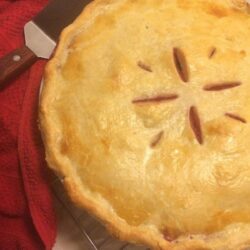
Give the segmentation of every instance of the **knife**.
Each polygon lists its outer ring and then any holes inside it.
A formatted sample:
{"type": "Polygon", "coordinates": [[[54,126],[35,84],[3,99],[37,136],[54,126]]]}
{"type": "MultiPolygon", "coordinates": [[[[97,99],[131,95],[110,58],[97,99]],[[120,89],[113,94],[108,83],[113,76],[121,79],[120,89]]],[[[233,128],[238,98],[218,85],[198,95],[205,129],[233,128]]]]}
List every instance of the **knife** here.
{"type": "Polygon", "coordinates": [[[24,25],[25,44],[23,47],[16,49],[0,59],[0,89],[7,85],[11,80],[19,75],[31,66],[39,58],[49,59],[55,47],[61,32],[66,26],[73,22],[76,17],[80,14],[83,9],[91,0],[51,0],[47,6],[32,20],[24,25]]]}

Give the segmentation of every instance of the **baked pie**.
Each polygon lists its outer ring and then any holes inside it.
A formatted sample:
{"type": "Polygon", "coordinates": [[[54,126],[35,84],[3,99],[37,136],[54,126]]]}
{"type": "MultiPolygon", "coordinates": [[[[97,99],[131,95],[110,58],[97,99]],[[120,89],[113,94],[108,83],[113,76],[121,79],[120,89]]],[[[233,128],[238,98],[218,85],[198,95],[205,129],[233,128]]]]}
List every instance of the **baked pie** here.
{"type": "Polygon", "coordinates": [[[146,244],[154,249],[175,250],[245,250],[250,248],[250,55],[250,17],[247,1],[236,0],[96,0],[89,4],[75,22],[64,30],[54,57],[48,64],[45,75],[45,84],[42,92],[40,110],[40,121],[49,166],[64,177],[65,187],[74,201],[100,219],[113,234],[124,240],[132,242],[146,244]]]}

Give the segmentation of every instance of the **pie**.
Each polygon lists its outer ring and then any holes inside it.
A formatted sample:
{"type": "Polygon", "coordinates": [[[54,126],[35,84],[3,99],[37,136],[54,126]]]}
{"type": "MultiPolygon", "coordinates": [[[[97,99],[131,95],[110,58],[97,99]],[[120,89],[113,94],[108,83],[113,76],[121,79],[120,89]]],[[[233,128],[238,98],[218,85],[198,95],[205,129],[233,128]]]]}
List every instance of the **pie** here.
{"type": "Polygon", "coordinates": [[[154,249],[169,250],[245,250],[250,248],[250,28],[250,9],[246,0],[96,0],[89,4],[77,19],[63,31],[56,52],[46,67],[45,80],[40,107],[40,124],[46,150],[48,165],[64,178],[64,184],[73,201],[100,219],[111,233],[123,240],[146,245],[154,249]]]}

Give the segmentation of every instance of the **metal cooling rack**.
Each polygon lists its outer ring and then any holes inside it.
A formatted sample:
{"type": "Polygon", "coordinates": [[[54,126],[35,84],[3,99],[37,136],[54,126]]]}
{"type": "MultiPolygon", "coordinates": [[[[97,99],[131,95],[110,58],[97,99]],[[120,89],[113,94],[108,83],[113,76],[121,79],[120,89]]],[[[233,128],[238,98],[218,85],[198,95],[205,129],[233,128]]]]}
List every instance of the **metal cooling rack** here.
{"type": "MultiPolygon", "coordinates": [[[[68,222],[67,228],[68,226],[70,232],[77,231],[77,240],[73,239],[72,241],[76,242],[79,241],[79,245],[77,246],[64,248],[60,247],[56,249],[65,250],[77,249],[86,250],[148,250],[150,249],[142,246],[137,246],[124,242],[118,240],[112,237],[102,225],[94,218],[81,209],[77,208],[70,200],[66,193],[62,184],[63,180],[56,177],[51,182],[51,187],[53,194],[55,202],[59,208],[55,209],[60,211],[60,213],[64,213],[64,218],[66,215],[68,222]]],[[[62,226],[61,230],[65,230],[65,226],[62,226]]],[[[61,217],[57,220],[60,221],[61,217]]]]}

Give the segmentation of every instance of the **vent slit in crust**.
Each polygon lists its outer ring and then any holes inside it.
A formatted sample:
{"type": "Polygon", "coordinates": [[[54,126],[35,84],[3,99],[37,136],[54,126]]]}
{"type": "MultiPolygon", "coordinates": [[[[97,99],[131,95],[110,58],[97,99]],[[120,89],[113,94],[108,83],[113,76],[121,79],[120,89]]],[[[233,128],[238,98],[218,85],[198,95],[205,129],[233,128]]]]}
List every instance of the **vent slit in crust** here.
{"type": "Polygon", "coordinates": [[[137,64],[140,68],[144,70],[149,72],[153,72],[150,66],[148,65],[147,65],[141,61],[140,60],[137,64]]]}
{"type": "Polygon", "coordinates": [[[196,138],[199,143],[199,144],[203,144],[203,135],[201,125],[200,119],[197,108],[195,106],[191,106],[189,110],[189,119],[191,128],[196,138]]]}
{"type": "Polygon", "coordinates": [[[164,94],[166,95],[161,95],[150,97],[134,99],[134,100],[131,102],[135,104],[146,103],[157,103],[171,101],[175,100],[180,96],[177,94],[164,94]]]}
{"type": "Polygon", "coordinates": [[[220,91],[233,88],[237,87],[241,85],[241,82],[225,82],[223,83],[216,83],[208,84],[203,87],[203,90],[208,91],[220,91]]]}
{"type": "Polygon", "coordinates": [[[185,55],[181,49],[179,48],[174,48],[173,50],[173,54],[175,66],[178,73],[182,81],[187,82],[189,81],[189,71],[185,55]]]}
{"type": "Polygon", "coordinates": [[[225,113],[225,117],[226,116],[237,121],[239,121],[243,123],[247,123],[246,119],[242,117],[239,116],[239,115],[231,113],[225,113]]]}
{"type": "Polygon", "coordinates": [[[213,58],[217,51],[217,49],[218,48],[214,47],[210,50],[209,54],[208,58],[209,56],[209,59],[213,58]]]}
{"type": "Polygon", "coordinates": [[[164,134],[164,131],[159,132],[156,136],[155,136],[150,145],[152,149],[153,148],[156,147],[160,142],[164,134]]]}

